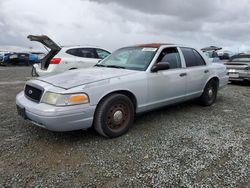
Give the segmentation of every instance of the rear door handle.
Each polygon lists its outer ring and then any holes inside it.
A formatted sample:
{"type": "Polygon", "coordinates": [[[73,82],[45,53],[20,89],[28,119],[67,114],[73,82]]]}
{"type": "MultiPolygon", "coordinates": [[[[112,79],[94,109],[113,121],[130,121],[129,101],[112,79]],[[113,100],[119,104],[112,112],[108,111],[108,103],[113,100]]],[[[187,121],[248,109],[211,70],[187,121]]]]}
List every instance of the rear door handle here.
{"type": "Polygon", "coordinates": [[[178,76],[182,77],[187,76],[187,73],[182,73],[178,76]]]}
{"type": "Polygon", "coordinates": [[[210,71],[208,70],[204,70],[204,73],[208,73],[210,71]]]}

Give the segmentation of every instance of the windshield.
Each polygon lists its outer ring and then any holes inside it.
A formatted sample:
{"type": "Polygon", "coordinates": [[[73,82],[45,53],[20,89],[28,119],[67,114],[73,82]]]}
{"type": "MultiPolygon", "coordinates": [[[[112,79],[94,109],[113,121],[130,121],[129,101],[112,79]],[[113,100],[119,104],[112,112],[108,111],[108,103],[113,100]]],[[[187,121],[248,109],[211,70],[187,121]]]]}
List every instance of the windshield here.
{"type": "Polygon", "coordinates": [[[97,66],[115,68],[120,68],[134,70],[145,71],[152,60],[158,49],[159,48],[152,48],[134,47],[126,47],[128,48],[123,48],[118,50],[113,53],[108,57],[96,65],[97,66]]]}

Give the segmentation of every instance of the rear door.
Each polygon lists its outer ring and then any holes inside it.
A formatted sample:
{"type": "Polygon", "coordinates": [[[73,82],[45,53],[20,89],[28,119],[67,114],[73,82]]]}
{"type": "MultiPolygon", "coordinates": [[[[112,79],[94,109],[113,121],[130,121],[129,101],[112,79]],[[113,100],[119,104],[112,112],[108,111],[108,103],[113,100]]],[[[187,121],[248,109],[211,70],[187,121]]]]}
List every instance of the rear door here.
{"type": "Polygon", "coordinates": [[[186,66],[187,74],[187,96],[193,97],[198,96],[201,94],[209,77],[209,71],[208,66],[207,66],[205,61],[201,55],[195,49],[189,48],[181,48],[182,53],[184,57],[186,66]]]}
{"type": "Polygon", "coordinates": [[[84,68],[91,67],[98,63],[99,59],[100,60],[94,48],[78,48],[78,53],[76,57],[76,60],[77,68],[84,68]]]}

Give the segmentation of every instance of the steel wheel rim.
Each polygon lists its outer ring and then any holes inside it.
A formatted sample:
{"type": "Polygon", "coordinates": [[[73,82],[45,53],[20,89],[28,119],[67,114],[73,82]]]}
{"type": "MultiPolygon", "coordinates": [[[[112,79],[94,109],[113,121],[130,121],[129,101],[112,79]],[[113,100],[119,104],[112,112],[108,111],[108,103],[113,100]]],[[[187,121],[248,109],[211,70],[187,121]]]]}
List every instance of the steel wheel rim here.
{"type": "Polygon", "coordinates": [[[208,94],[209,98],[212,98],[214,93],[213,88],[211,86],[208,90],[208,94]]]}
{"type": "Polygon", "coordinates": [[[212,86],[211,85],[208,89],[207,94],[210,101],[213,101],[215,97],[215,95],[216,89],[212,86]]]}
{"type": "Polygon", "coordinates": [[[128,123],[130,115],[128,106],[126,104],[120,103],[118,104],[116,104],[112,105],[107,114],[107,118],[106,121],[108,128],[112,130],[113,131],[120,131],[126,127],[128,123]]]}

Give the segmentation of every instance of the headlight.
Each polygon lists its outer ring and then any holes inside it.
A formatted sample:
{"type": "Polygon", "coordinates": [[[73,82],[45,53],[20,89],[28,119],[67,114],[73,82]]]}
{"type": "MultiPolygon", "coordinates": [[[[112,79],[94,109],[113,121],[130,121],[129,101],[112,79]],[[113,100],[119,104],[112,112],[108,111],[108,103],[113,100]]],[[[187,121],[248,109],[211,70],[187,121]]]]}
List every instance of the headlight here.
{"type": "Polygon", "coordinates": [[[87,95],[83,93],[65,94],[61,94],[50,92],[46,92],[43,97],[41,101],[43,103],[49,104],[57,106],[63,106],[74,105],[88,103],[89,101],[88,97],[87,95]]]}

